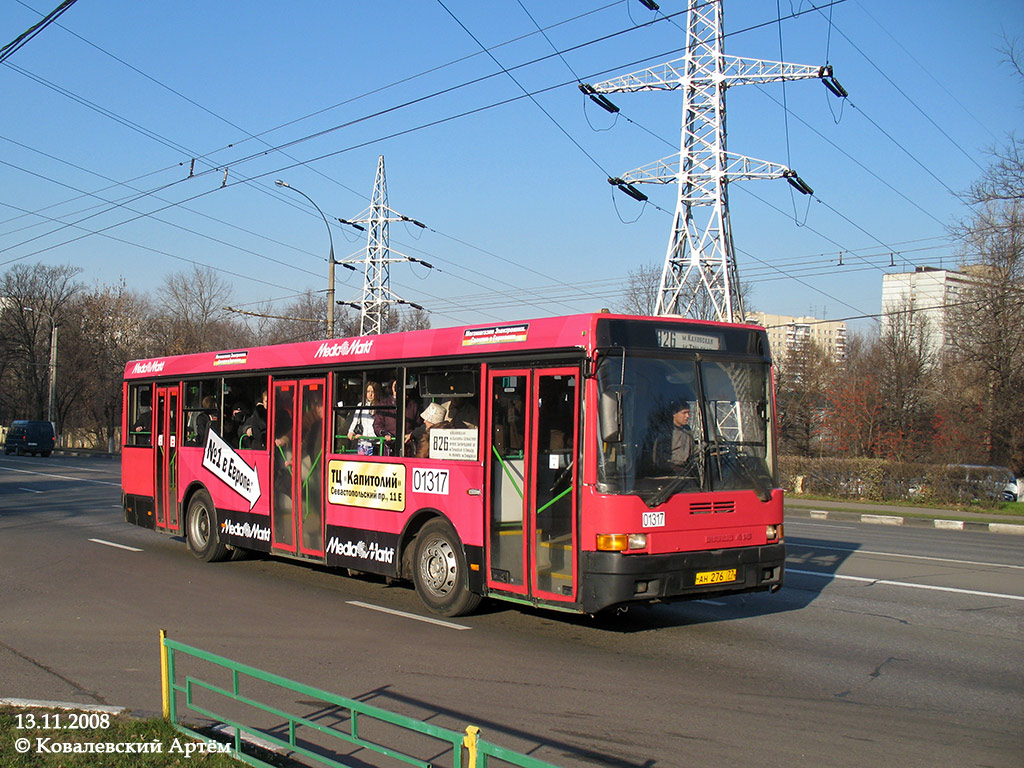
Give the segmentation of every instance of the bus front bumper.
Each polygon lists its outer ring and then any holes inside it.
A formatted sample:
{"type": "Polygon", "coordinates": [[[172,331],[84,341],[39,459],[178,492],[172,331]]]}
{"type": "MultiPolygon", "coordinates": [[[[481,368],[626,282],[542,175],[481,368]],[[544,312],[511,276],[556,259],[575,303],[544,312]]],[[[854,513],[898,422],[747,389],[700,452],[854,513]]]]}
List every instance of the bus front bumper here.
{"type": "Polygon", "coordinates": [[[579,602],[586,613],[594,613],[610,607],[637,602],[653,602],[755,591],[776,591],[782,586],[786,544],[780,542],[770,545],[654,555],[629,555],[617,552],[581,552],[581,570],[583,574],[579,602]],[[706,581],[731,576],[735,569],[734,579],[698,584],[698,573],[706,581]]]}

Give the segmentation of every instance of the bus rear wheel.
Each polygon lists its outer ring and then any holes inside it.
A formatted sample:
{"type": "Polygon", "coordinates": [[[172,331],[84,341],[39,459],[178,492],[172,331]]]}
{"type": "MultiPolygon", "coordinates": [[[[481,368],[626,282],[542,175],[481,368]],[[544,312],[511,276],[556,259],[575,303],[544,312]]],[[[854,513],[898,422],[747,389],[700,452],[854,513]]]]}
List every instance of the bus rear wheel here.
{"type": "Polygon", "coordinates": [[[225,559],[229,552],[227,546],[219,540],[215,508],[209,496],[204,492],[200,491],[193,496],[189,504],[186,519],[186,537],[189,548],[195,557],[205,562],[215,562],[225,559]]]}
{"type": "Polygon", "coordinates": [[[426,523],[416,538],[413,568],[413,579],[417,592],[430,610],[443,616],[454,617],[472,612],[480,604],[481,596],[473,593],[468,589],[468,569],[463,548],[451,526],[445,520],[435,519],[426,523]]]}

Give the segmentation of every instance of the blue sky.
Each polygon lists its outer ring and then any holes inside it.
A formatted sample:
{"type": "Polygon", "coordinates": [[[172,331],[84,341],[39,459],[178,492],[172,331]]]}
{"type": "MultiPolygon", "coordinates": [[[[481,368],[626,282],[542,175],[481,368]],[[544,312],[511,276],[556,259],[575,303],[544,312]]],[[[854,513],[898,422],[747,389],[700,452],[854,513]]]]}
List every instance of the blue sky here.
{"type": "MultiPolygon", "coordinates": [[[[589,103],[575,87],[682,56],[685,2],[664,0],[655,14],[635,0],[558,3],[523,0],[363,3],[82,0],[0,66],[0,270],[31,262],[80,265],[85,282],[125,280],[130,288],[158,296],[165,275],[200,264],[218,268],[231,283],[236,307],[272,300],[279,309],[301,290],[326,288],[327,232],[319,215],[296,193],[273,186],[280,177],[315,200],[329,218],[356,218],[369,204],[378,155],[385,155],[390,207],[428,226],[391,225],[391,247],[436,266],[393,265],[392,290],[429,310],[434,327],[614,308],[629,270],[664,261],[675,187],[644,187],[652,203],[644,206],[610,187],[606,180],[678,151],[680,93],[614,94],[618,119],[589,103]],[[541,60],[503,74],[481,44],[506,68],[541,60]]],[[[882,275],[923,265],[954,267],[960,259],[946,228],[967,213],[956,197],[988,166],[987,150],[1023,124],[1024,85],[1001,60],[1006,38],[1024,44],[1024,6],[1017,0],[979,2],[847,0],[820,11],[804,0],[726,0],[726,51],[734,55],[815,65],[829,63],[851,97],[841,103],[817,81],[733,88],[728,91],[728,150],[789,165],[816,191],[813,199],[798,195],[783,181],[748,181],[730,185],[730,206],[740,277],[752,284],[752,308],[775,313],[845,319],[879,312],[882,275]]],[[[54,7],[57,0],[0,0],[0,45],[12,40],[54,7]]],[[[337,258],[356,256],[364,242],[338,225],[332,231],[337,258]]],[[[357,298],[362,276],[338,270],[338,300],[357,298]]]]}

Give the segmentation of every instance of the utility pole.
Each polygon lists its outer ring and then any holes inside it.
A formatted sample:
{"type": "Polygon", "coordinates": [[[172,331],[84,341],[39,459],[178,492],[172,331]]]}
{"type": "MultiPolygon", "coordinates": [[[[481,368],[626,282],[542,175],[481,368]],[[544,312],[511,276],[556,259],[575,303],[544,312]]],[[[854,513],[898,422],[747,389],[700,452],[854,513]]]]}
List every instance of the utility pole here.
{"type": "Polygon", "coordinates": [[[680,153],[608,180],[638,201],[648,199],[633,183],[677,184],[677,201],[659,289],[656,315],[678,315],[731,322],[744,320],[728,206],[728,182],[741,179],[787,179],[800,193],[813,194],[813,190],[787,166],[726,152],[726,88],[736,85],[820,78],[831,92],[842,98],[848,94],[833,78],[831,67],[788,64],[725,55],[723,39],[722,0],[689,0],[686,57],[596,84],[581,84],[582,92],[609,112],[619,111],[602,93],[683,90],[683,102],[680,153]]]}
{"type": "Polygon", "coordinates": [[[360,335],[378,335],[388,331],[392,305],[406,305],[422,310],[422,306],[402,299],[390,290],[390,264],[397,262],[414,262],[433,269],[430,263],[391,250],[389,239],[389,222],[403,221],[425,229],[424,224],[397,212],[389,207],[385,172],[384,155],[379,156],[370,207],[359,218],[338,220],[343,223],[367,230],[367,245],[361,256],[340,262],[346,265],[363,262],[364,281],[360,298],[353,302],[344,302],[360,311],[360,335]]]}

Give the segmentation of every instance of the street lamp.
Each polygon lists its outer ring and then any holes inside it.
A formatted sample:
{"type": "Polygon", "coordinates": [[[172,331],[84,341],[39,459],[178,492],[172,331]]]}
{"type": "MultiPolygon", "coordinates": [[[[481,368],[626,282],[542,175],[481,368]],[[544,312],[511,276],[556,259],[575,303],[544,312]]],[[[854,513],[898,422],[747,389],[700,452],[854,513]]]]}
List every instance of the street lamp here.
{"type": "MultiPolygon", "coordinates": [[[[47,420],[54,421],[56,389],[57,353],[58,325],[54,317],[48,312],[43,311],[40,313],[45,315],[50,319],[51,323],[50,355],[48,369],[49,379],[48,386],[49,390],[48,395],[48,411],[47,420]]],[[[23,309],[29,312],[35,312],[34,308],[25,306],[23,309]]]]}
{"type": "Polygon", "coordinates": [[[328,262],[327,317],[327,338],[334,338],[335,290],[335,262],[333,240],[333,235],[327,219],[323,212],[311,198],[300,190],[281,180],[276,180],[275,184],[280,187],[288,188],[301,195],[318,211],[323,219],[328,231],[330,242],[330,252],[328,262]]]}

